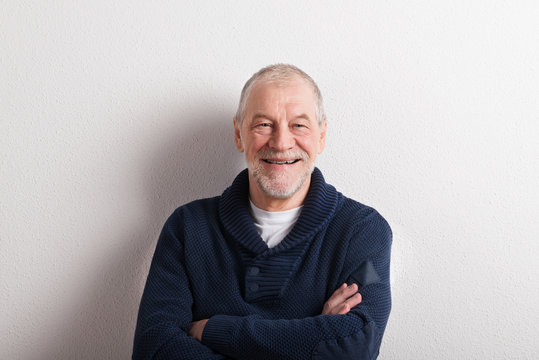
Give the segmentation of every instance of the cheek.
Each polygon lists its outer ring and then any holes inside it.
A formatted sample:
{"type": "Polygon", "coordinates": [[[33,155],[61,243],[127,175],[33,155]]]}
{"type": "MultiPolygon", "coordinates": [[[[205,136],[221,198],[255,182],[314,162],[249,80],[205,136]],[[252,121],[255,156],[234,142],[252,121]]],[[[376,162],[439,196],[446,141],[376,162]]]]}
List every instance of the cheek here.
{"type": "Polygon", "coordinates": [[[319,143],[313,138],[309,138],[307,139],[303,139],[302,141],[298,142],[298,145],[312,157],[312,156],[317,154],[319,149],[319,143]]]}
{"type": "Polygon", "coordinates": [[[251,151],[256,152],[263,148],[267,141],[266,141],[261,137],[255,137],[251,139],[250,140],[247,146],[248,146],[251,151]]]}
{"type": "Polygon", "coordinates": [[[258,150],[253,142],[245,142],[244,145],[244,152],[246,157],[250,159],[252,159],[255,157],[258,150]]]}

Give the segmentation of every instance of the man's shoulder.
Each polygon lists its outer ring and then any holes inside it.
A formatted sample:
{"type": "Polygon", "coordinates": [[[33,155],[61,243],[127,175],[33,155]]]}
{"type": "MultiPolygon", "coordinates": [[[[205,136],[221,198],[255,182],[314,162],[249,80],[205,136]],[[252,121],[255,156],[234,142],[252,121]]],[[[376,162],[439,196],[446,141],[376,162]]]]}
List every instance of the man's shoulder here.
{"type": "Polygon", "coordinates": [[[373,207],[342,195],[342,201],[334,217],[334,226],[344,229],[350,234],[357,234],[361,238],[367,240],[372,237],[376,237],[381,242],[385,243],[385,245],[390,245],[392,237],[392,231],[389,224],[379,211],[373,207]]]}
{"type": "Polygon", "coordinates": [[[334,205],[328,206],[333,208],[329,225],[348,232],[357,232],[366,226],[374,224],[375,227],[379,228],[381,232],[391,231],[387,222],[383,216],[373,207],[351,198],[344,195],[336,189],[333,185],[326,183],[321,171],[316,167],[312,179],[312,184],[316,190],[311,195],[318,208],[322,203],[333,202],[334,205]]]}
{"type": "Polygon", "coordinates": [[[171,217],[187,219],[185,218],[205,218],[212,217],[218,210],[218,205],[220,196],[214,196],[216,197],[211,197],[194,200],[182,205],[175,209],[171,216],[171,217]]]}
{"type": "Polygon", "coordinates": [[[342,198],[341,206],[338,211],[338,216],[343,216],[348,218],[356,222],[362,222],[368,220],[369,217],[379,217],[383,219],[382,215],[373,207],[371,206],[345,196],[341,194],[342,198]]]}

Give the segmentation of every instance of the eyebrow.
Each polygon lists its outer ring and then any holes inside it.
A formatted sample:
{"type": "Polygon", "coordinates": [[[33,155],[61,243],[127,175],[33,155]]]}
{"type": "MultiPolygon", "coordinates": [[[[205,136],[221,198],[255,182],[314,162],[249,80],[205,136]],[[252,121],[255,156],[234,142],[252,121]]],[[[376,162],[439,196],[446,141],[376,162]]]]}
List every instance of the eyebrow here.
{"type": "Polygon", "coordinates": [[[300,119],[310,120],[310,117],[306,114],[304,113],[300,115],[294,117],[293,119],[298,119],[302,118],[300,119]]]}
{"type": "MultiPolygon", "coordinates": [[[[261,118],[267,119],[272,121],[275,120],[271,117],[263,113],[255,113],[252,117],[251,119],[254,120],[261,118]]],[[[299,119],[303,119],[309,121],[310,119],[310,117],[305,113],[300,114],[300,115],[293,117],[293,120],[299,119]]]]}
{"type": "Polygon", "coordinates": [[[273,119],[267,115],[263,113],[256,113],[252,116],[251,120],[255,120],[259,118],[263,118],[266,119],[274,121],[273,120],[273,119]]]}

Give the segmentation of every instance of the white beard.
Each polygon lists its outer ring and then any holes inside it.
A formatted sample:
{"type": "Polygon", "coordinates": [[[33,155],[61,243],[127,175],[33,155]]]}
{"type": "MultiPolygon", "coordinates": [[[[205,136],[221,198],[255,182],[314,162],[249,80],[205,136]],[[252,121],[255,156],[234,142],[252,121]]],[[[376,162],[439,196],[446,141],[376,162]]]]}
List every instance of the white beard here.
{"type": "MultiPolygon", "coordinates": [[[[257,153],[253,162],[248,162],[248,170],[262,191],[266,194],[274,198],[285,199],[292,197],[304,184],[307,179],[309,179],[314,169],[314,163],[309,161],[310,160],[307,153],[301,150],[292,150],[284,152],[274,152],[267,150],[262,150],[257,153]],[[303,167],[299,174],[290,174],[285,172],[281,173],[274,173],[266,171],[263,166],[262,162],[264,158],[274,158],[301,159],[303,167]],[[290,178],[297,175],[297,178],[290,178]]],[[[282,165],[285,166],[298,166],[296,165],[282,165]]]]}

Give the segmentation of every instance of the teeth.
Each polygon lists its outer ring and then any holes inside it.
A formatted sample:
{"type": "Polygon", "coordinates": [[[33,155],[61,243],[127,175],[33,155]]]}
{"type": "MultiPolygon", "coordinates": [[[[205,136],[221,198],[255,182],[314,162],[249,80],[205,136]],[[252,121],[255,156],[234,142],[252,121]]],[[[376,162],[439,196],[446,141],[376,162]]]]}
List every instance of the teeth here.
{"type": "Polygon", "coordinates": [[[296,160],[284,161],[280,161],[264,160],[267,162],[271,164],[291,164],[295,162],[296,162],[296,160]]]}

